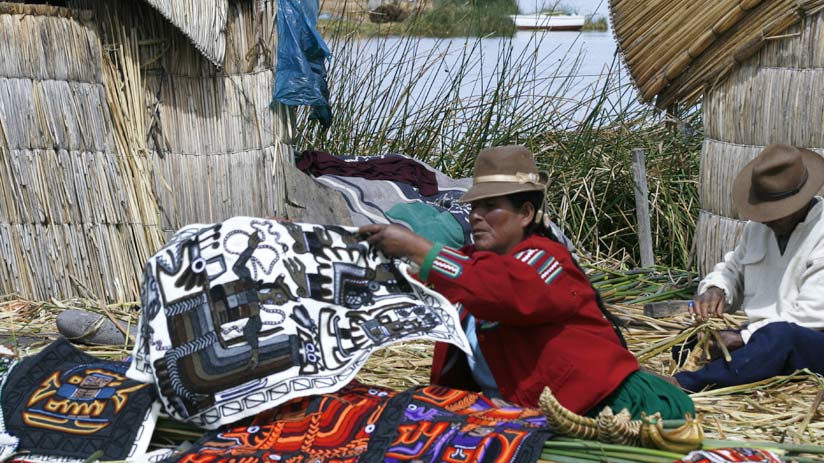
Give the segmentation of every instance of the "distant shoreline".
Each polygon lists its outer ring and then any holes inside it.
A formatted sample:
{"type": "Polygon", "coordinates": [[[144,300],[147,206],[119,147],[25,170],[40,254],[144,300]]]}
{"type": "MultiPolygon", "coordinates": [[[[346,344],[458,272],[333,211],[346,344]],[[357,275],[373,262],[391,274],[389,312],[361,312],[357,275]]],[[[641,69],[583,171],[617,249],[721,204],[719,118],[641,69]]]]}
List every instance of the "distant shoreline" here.
{"type": "MultiPolygon", "coordinates": [[[[516,30],[513,22],[504,14],[498,20],[508,24],[500,29],[493,32],[489,30],[482,30],[476,34],[467,34],[464,28],[444,30],[442,27],[435,30],[425,24],[414,24],[415,18],[410,18],[402,22],[394,22],[378,23],[370,22],[367,16],[355,15],[347,17],[329,17],[330,13],[326,13],[326,19],[318,19],[318,29],[324,37],[347,35],[354,35],[360,37],[403,35],[426,37],[470,36],[474,35],[479,36],[493,35],[500,36],[506,36],[514,34],[516,30]]],[[[605,17],[598,16],[593,18],[588,17],[581,32],[607,32],[609,23],[605,17]]]]}

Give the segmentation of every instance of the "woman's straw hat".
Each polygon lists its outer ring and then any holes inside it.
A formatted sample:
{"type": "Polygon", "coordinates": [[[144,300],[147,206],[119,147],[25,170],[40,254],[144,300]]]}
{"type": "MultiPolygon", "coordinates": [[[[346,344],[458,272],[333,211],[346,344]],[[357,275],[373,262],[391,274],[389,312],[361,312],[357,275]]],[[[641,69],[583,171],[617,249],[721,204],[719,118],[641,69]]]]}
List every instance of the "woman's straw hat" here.
{"type": "Polygon", "coordinates": [[[768,222],[783,218],[800,210],[817,194],[824,184],[824,157],[810,150],[783,144],[773,144],[768,146],[753,160],[745,165],[734,181],[733,190],[733,201],[741,217],[758,222],[768,222]]]}
{"type": "Polygon", "coordinates": [[[539,172],[534,161],[534,156],[527,148],[517,145],[510,145],[484,149],[479,154],[476,160],[472,188],[460,198],[460,202],[471,202],[481,199],[500,196],[529,191],[544,191],[550,178],[546,172],[539,172]]]}

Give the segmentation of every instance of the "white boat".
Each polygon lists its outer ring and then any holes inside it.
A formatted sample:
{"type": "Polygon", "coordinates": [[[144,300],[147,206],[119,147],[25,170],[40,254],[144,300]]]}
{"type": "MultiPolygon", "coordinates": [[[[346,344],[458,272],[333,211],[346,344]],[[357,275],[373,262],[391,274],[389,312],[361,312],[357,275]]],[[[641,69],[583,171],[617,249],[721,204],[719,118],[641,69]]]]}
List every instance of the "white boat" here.
{"type": "Polygon", "coordinates": [[[585,21],[585,17],[580,15],[551,15],[537,13],[539,14],[513,15],[510,16],[514,23],[516,28],[522,30],[537,29],[561,31],[570,30],[575,31],[583,29],[585,21]]]}

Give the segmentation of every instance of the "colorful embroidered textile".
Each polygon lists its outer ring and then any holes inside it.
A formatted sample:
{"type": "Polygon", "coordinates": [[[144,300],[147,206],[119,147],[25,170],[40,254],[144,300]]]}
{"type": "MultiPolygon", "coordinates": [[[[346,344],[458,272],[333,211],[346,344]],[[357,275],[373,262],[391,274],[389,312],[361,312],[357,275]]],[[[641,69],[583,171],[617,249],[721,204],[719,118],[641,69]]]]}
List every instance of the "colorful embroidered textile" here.
{"type": "Polygon", "coordinates": [[[538,458],[544,442],[549,436],[545,419],[537,409],[524,409],[515,407],[497,408],[487,399],[477,394],[440,387],[427,387],[399,393],[386,389],[354,383],[337,392],[309,398],[297,399],[242,423],[210,433],[184,452],[170,457],[165,463],[226,463],[230,462],[259,463],[275,461],[299,462],[368,463],[409,461],[422,462],[503,462],[534,463],[538,458]]]}
{"type": "Polygon", "coordinates": [[[784,463],[781,459],[773,453],[767,450],[743,448],[728,448],[724,449],[700,450],[691,452],[682,459],[674,463],[726,463],[747,462],[770,463],[784,463]]]}
{"type": "Polygon", "coordinates": [[[336,391],[352,379],[374,349],[397,341],[422,338],[452,343],[466,350],[468,346],[455,309],[447,300],[407,276],[405,264],[399,267],[355,236],[352,228],[285,223],[239,216],[219,224],[188,226],[177,233],[167,245],[148,262],[143,275],[141,320],[130,377],[156,383],[164,407],[172,417],[210,429],[259,413],[297,397],[336,391]]]}
{"type": "Polygon", "coordinates": [[[17,452],[28,452],[25,460],[40,461],[81,462],[99,450],[104,452],[101,460],[120,460],[144,454],[154,429],[158,408],[152,406],[155,401],[155,394],[151,386],[126,378],[127,363],[102,360],[79,351],[65,339],[61,338],[36,355],[24,359],[16,363],[3,383],[0,393],[2,416],[0,431],[20,439],[17,452]]]}
{"type": "Polygon", "coordinates": [[[206,435],[185,452],[171,457],[166,462],[193,463],[225,463],[241,461],[245,463],[269,463],[273,461],[312,462],[316,461],[350,463],[365,461],[365,454],[383,411],[397,393],[388,389],[365,386],[355,383],[351,383],[339,391],[334,393],[296,399],[274,410],[267,411],[246,422],[216,431],[206,435]]]}
{"type": "Polygon", "coordinates": [[[480,394],[437,386],[427,386],[416,391],[407,405],[401,422],[397,427],[397,436],[386,452],[384,461],[389,463],[407,461],[424,463],[445,462],[513,462],[524,463],[537,461],[544,443],[550,436],[545,417],[536,409],[514,407],[496,408],[490,400],[480,394]]]}

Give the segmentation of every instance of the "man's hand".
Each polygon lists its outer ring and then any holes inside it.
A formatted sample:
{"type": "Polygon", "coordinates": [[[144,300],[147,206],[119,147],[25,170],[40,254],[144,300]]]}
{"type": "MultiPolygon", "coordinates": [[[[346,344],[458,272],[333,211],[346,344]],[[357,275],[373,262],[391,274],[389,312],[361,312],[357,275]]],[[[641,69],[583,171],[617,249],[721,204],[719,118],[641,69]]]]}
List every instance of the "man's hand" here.
{"type": "Polygon", "coordinates": [[[711,286],[702,294],[695,298],[694,306],[689,309],[692,314],[696,315],[699,320],[705,320],[711,317],[721,317],[726,305],[726,296],[723,290],[715,286],[711,286]]]}
{"type": "Polygon", "coordinates": [[[433,246],[431,242],[405,227],[399,225],[371,224],[363,226],[358,229],[358,234],[364,235],[367,242],[377,247],[385,254],[390,257],[399,257],[404,256],[421,266],[426,255],[433,246]]]}
{"type": "MultiPolygon", "coordinates": [[[[726,348],[728,352],[732,352],[744,346],[743,338],[738,330],[720,330],[718,333],[722,343],[726,348]]],[[[722,358],[723,356],[723,351],[719,346],[717,340],[713,339],[709,345],[709,351],[711,359],[722,358]]]]}

